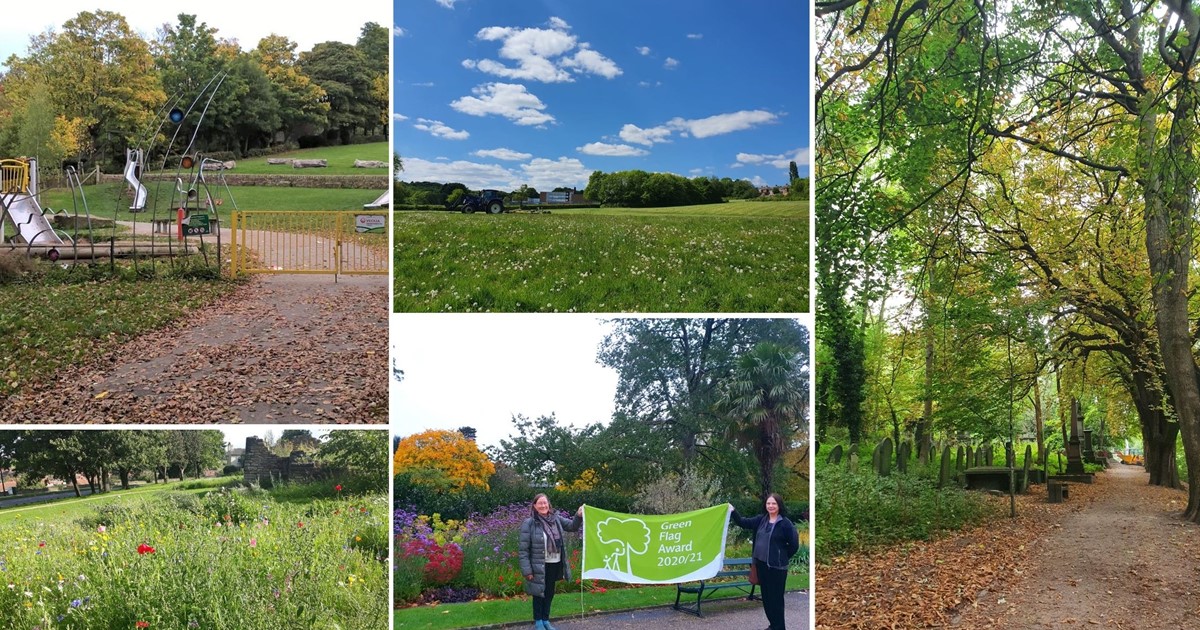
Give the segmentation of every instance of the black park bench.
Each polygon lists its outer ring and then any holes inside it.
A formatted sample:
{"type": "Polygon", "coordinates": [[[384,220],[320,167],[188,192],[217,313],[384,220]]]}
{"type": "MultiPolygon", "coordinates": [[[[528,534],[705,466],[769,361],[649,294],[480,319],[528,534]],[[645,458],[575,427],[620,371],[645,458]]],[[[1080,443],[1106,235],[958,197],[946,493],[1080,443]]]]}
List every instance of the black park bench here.
{"type": "Polygon", "coordinates": [[[718,590],[728,588],[736,589],[747,595],[746,600],[756,599],[755,592],[756,585],[749,583],[750,566],[753,562],[751,558],[740,558],[738,559],[726,559],[723,568],[710,580],[701,580],[697,583],[677,584],[677,600],[672,608],[702,617],[701,606],[702,601],[710,598],[712,593],[718,590]],[[680,600],[684,593],[697,595],[694,606],[690,604],[681,605],[680,600]],[[730,581],[724,581],[724,578],[738,578],[730,581]]]}

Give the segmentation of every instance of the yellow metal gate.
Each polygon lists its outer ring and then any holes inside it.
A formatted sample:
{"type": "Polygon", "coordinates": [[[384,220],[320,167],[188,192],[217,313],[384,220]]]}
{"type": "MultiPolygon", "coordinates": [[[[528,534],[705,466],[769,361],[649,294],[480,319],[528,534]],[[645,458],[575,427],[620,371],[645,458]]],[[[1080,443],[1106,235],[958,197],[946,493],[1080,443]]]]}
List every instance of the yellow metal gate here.
{"type": "Polygon", "coordinates": [[[231,230],[232,271],[234,275],[246,273],[380,275],[388,274],[388,211],[233,211],[231,230]]]}

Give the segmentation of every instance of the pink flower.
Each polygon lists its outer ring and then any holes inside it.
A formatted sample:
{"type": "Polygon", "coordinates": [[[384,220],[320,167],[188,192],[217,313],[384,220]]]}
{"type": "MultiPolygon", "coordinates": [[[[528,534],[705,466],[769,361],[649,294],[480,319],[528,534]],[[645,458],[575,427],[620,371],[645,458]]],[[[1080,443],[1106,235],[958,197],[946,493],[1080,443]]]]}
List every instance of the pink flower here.
{"type": "Polygon", "coordinates": [[[257,546],[257,540],[256,538],[252,538],[249,543],[250,548],[256,548],[257,546]]]}

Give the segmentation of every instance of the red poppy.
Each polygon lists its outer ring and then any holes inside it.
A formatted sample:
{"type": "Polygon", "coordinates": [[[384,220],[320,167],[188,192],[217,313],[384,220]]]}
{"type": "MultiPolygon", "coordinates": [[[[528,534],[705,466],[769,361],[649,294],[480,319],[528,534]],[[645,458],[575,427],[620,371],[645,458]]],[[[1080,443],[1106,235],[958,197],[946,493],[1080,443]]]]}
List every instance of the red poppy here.
{"type": "MultiPolygon", "coordinates": [[[[144,544],[139,545],[136,552],[140,555],[144,555],[150,553],[155,553],[156,549],[153,547],[143,543],[144,544]]],[[[146,627],[144,626],[138,626],[141,627],[146,627]]]]}
{"type": "Polygon", "coordinates": [[[139,620],[135,623],[135,627],[138,628],[147,628],[150,626],[149,622],[139,620]]]}
{"type": "Polygon", "coordinates": [[[46,543],[43,541],[38,543],[38,547],[41,548],[45,547],[46,543]]]}
{"type": "Polygon", "coordinates": [[[297,527],[299,528],[303,528],[304,527],[304,523],[302,521],[297,523],[297,527]]]}
{"type": "Polygon", "coordinates": [[[342,491],[343,488],[342,485],[338,484],[339,485],[336,485],[334,489],[338,492],[342,491]]]}

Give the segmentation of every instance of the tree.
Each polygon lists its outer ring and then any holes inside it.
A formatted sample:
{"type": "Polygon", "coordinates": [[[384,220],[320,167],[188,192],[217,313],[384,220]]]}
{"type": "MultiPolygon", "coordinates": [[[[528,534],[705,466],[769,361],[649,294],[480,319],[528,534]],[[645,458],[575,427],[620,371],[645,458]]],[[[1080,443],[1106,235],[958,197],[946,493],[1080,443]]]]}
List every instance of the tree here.
{"type": "Polygon", "coordinates": [[[789,186],[796,186],[797,180],[800,179],[798,167],[796,161],[789,161],[789,186]]]}
{"type": "Polygon", "coordinates": [[[461,490],[467,486],[476,486],[487,489],[489,477],[495,472],[495,467],[486,454],[479,450],[475,443],[456,431],[430,430],[401,439],[393,455],[393,474],[410,473],[416,471],[436,471],[449,481],[455,490],[461,490]]]}
{"type": "Polygon", "coordinates": [[[343,468],[366,482],[366,487],[371,490],[387,489],[387,477],[386,473],[389,448],[387,431],[373,430],[337,430],[330,432],[318,451],[317,458],[338,467],[343,468]]]}
{"type": "Polygon", "coordinates": [[[774,488],[775,467],[795,436],[805,431],[808,401],[807,372],[802,367],[804,360],[797,350],[769,342],[762,342],[740,357],[727,379],[721,382],[717,408],[730,419],[729,434],[737,443],[749,448],[759,464],[760,482],[760,498],[764,500],[774,488]]]}
{"type": "Polygon", "coordinates": [[[58,113],[68,121],[76,121],[87,130],[87,143],[81,150],[111,164],[118,165],[124,160],[124,149],[145,139],[156,126],[155,113],[166,99],[147,44],[132,30],[123,16],[113,11],[80,12],[65,23],[60,32],[48,31],[32,38],[27,58],[10,58],[9,71],[4,80],[5,91],[15,105],[26,102],[34,85],[43,85],[49,88],[58,113]]]}
{"type": "Polygon", "coordinates": [[[728,481],[726,487],[743,485],[749,456],[724,440],[726,420],[713,408],[719,397],[718,384],[732,373],[738,357],[762,342],[769,341],[795,348],[807,348],[807,331],[797,321],[781,319],[690,318],[686,319],[639,319],[618,321],[602,344],[598,356],[599,363],[617,370],[618,378],[613,425],[622,424],[637,426],[643,440],[655,440],[652,454],[663,462],[664,469],[680,472],[691,466],[728,481]]]}
{"type": "Polygon", "coordinates": [[[306,75],[299,68],[295,51],[297,45],[284,36],[272,34],[260,40],[252,55],[269,79],[279,107],[280,129],[285,132],[287,141],[293,141],[304,135],[314,135],[326,129],[329,104],[325,99],[326,93],[306,75]]]}
{"type": "Polygon", "coordinates": [[[302,71],[324,90],[329,107],[327,116],[330,127],[327,137],[342,144],[349,144],[352,138],[362,132],[377,129],[382,123],[379,112],[380,104],[372,95],[374,75],[364,54],[354,46],[338,42],[323,42],[315,45],[312,50],[300,54],[298,65],[302,71]]]}

